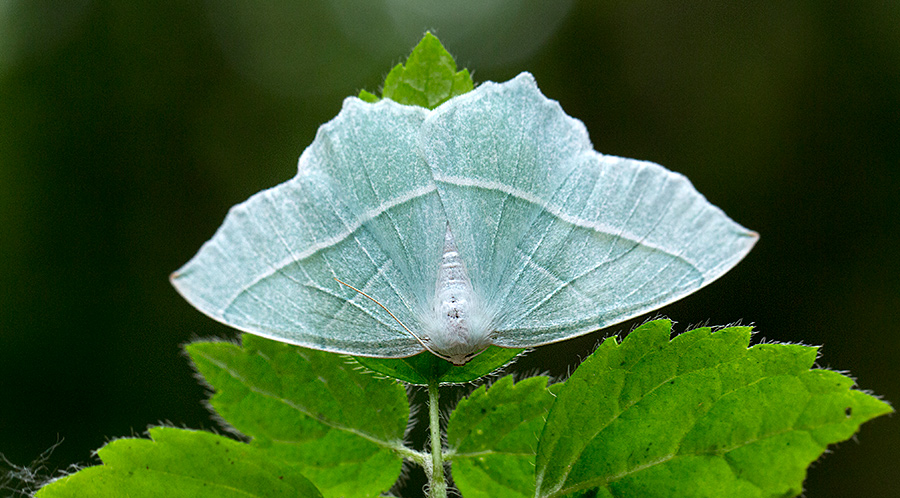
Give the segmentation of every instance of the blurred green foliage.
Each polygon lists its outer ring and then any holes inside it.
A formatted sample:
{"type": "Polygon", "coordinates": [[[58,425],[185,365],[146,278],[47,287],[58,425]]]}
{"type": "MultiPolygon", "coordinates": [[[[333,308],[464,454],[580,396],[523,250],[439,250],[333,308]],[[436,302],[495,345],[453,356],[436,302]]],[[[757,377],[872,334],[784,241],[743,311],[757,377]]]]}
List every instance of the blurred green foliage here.
{"type": "MultiPolygon", "coordinates": [[[[8,0],[0,4],[0,380],[0,453],[23,465],[63,438],[45,464],[51,469],[91,460],[90,452],[110,436],[137,433],[162,419],[197,429],[214,427],[179,345],[194,337],[235,333],[203,317],[178,297],[165,278],[210,237],[232,204],[294,175],[296,160],[319,126],[338,112],[342,98],[377,86],[429,28],[476,80],[505,80],[525,69],[535,74],[545,94],[560,101],[568,113],[583,120],[600,152],[652,160],[687,175],[707,197],[741,223],[761,233],[761,241],[744,262],[714,285],[662,311],[685,324],[753,322],[763,338],[823,345],[827,367],[849,370],[864,386],[896,402],[900,397],[896,365],[900,344],[892,319],[900,305],[900,112],[900,3],[869,0],[854,2],[564,2],[553,11],[514,9],[511,2],[459,3],[458,12],[424,11],[399,0],[351,4],[337,0],[302,2],[67,2],[8,0]]],[[[808,496],[885,496],[897,493],[895,475],[900,434],[883,418],[810,470],[808,496]]],[[[603,333],[540,349],[516,363],[516,368],[563,375],[603,333]]]]}

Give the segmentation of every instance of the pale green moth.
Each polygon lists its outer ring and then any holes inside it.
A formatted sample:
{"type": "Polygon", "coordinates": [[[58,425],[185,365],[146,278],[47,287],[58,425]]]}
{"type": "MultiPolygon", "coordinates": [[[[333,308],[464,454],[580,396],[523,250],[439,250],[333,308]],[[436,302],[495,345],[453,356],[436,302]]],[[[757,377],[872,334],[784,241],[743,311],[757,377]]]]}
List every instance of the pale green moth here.
{"type": "Polygon", "coordinates": [[[641,315],[694,292],[724,274],[746,255],[759,236],[734,222],[699,194],[685,177],[653,163],[604,155],[594,151],[583,123],[565,114],[558,103],[543,96],[530,73],[523,73],[503,84],[488,82],[431,110],[383,100],[373,104],[347,97],[338,116],[320,128],[313,142],[300,157],[297,176],[232,208],[218,231],[187,264],[172,275],[172,283],[192,305],[216,320],[249,333],[310,348],[359,356],[404,357],[426,350],[461,365],[490,345],[522,349],[567,339],[641,315]]]}

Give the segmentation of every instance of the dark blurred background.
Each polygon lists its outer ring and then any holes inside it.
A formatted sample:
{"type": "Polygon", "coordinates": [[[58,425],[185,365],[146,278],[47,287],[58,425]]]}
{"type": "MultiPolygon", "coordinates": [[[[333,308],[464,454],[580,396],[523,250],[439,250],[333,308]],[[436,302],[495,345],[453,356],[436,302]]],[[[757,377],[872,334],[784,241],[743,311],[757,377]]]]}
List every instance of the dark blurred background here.
{"type": "MultiPolygon", "coordinates": [[[[897,318],[900,299],[900,2],[866,0],[773,2],[523,1],[322,0],[302,2],[140,2],[0,0],[0,451],[15,464],[26,465],[59,440],[64,440],[44,462],[49,470],[96,461],[90,452],[111,438],[136,434],[161,421],[192,428],[215,428],[181,345],[195,337],[235,335],[190,307],[169,285],[167,275],[189,259],[215,231],[229,207],[294,175],[298,156],[313,138],[317,126],[336,115],[345,96],[376,89],[391,66],[404,59],[426,29],[432,29],[477,81],[509,79],[522,70],[533,72],[544,93],[586,123],[598,151],[656,161],[691,178],[698,190],[740,223],[761,233],[761,240],[745,261],[716,283],[660,312],[678,321],[678,331],[695,324],[753,323],[760,339],[823,345],[820,366],[850,372],[863,388],[900,403],[900,335],[897,318]]],[[[896,417],[883,417],[864,426],[860,434],[814,465],[806,484],[808,497],[897,496],[900,433],[896,417]]],[[[516,368],[564,374],[604,335],[632,328],[625,325],[536,351],[516,368]]]]}

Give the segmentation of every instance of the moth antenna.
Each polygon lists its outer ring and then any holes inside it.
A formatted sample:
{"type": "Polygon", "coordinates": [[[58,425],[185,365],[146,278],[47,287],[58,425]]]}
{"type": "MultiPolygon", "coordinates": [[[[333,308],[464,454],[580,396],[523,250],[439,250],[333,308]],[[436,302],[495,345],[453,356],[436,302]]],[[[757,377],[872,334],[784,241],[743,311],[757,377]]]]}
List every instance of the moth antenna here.
{"type": "Polygon", "coordinates": [[[398,319],[394,314],[378,301],[364,292],[349,284],[344,282],[337,278],[333,277],[335,281],[355,291],[375,303],[383,309],[405,330],[412,336],[427,350],[433,354],[449,361],[449,358],[432,350],[418,335],[413,332],[398,319]]]}

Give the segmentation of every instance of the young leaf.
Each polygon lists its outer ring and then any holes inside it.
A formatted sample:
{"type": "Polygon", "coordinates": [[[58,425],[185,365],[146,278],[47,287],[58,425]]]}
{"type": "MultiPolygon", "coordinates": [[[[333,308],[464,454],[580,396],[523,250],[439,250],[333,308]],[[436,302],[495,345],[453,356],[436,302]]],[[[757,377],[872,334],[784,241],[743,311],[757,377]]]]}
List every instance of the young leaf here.
{"type": "Polygon", "coordinates": [[[303,473],[327,496],[373,496],[390,488],[400,473],[401,460],[394,450],[401,448],[408,417],[408,404],[405,389],[398,384],[377,379],[357,370],[347,359],[338,355],[302,348],[246,334],[242,338],[244,347],[222,342],[196,342],[186,348],[197,369],[216,391],[210,402],[217,412],[238,431],[252,438],[251,445],[266,451],[270,456],[299,464],[303,473]]]}
{"type": "Polygon", "coordinates": [[[361,90],[358,98],[366,102],[370,103],[374,103],[380,100],[378,96],[369,92],[365,90],[361,90]]]}
{"type": "MultiPolygon", "coordinates": [[[[405,64],[398,64],[390,71],[385,80],[381,96],[406,105],[413,105],[433,109],[450,98],[473,90],[474,84],[467,70],[457,71],[455,61],[435,36],[427,32],[410,55],[405,64]]],[[[374,102],[378,98],[369,92],[361,91],[359,98],[367,102],[374,102]]]]}
{"type": "Polygon", "coordinates": [[[151,439],[128,438],[112,441],[97,452],[104,465],[86,468],[42,487],[36,494],[36,498],[112,498],[126,496],[132,498],[181,497],[186,498],[321,497],[319,491],[301,474],[297,466],[276,458],[247,444],[207,432],[161,427],[156,427],[149,430],[151,439]]]}
{"type": "Polygon", "coordinates": [[[407,358],[388,359],[384,358],[356,357],[357,361],[364,366],[377,372],[414,385],[427,385],[431,382],[446,383],[463,383],[475,380],[491,373],[509,362],[521,353],[524,349],[510,349],[491,346],[464,365],[457,366],[428,352],[424,352],[407,358]]]}
{"type": "Polygon", "coordinates": [[[466,498],[491,497],[534,497],[534,461],[538,437],[554,398],[547,386],[547,377],[532,377],[513,384],[511,375],[498,380],[488,389],[482,386],[460,402],[450,417],[447,432],[447,441],[451,451],[453,477],[457,486],[466,498]]]}
{"type": "Polygon", "coordinates": [[[818,349],[801,345],[763,344],[748,348],[751,332],[748,327],[731,327],[713,333],[707,328],[692,330],[669,341],[671,322],[659,320],[635,329],[620,345],[614,337],[607,340],[566,381],[551,409],[539,443],[536,461],[538,497],[589,494],[599,496],[794,496],[801,492],[806,467],[823,453],[828,445],[850,438],[864,421],[892,411],[886,403],[852,388],[853,381],[837,373],[824,370],[810,370],[818,349]]]}

